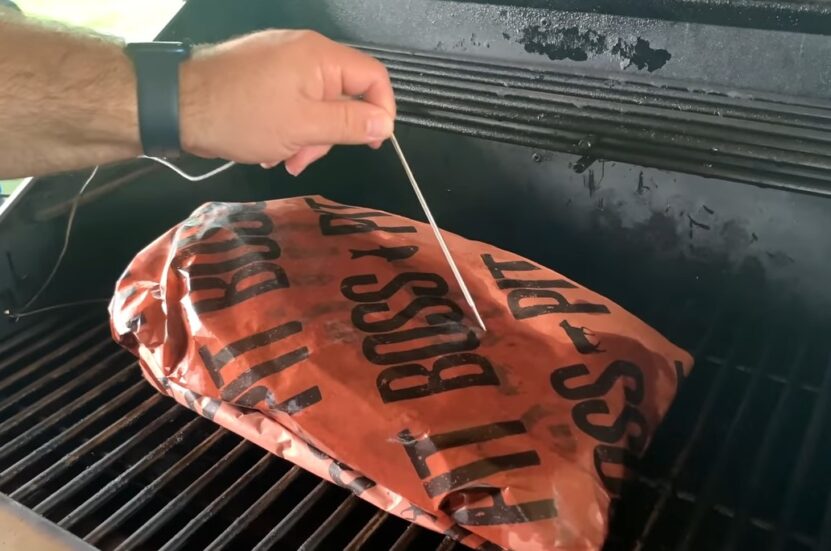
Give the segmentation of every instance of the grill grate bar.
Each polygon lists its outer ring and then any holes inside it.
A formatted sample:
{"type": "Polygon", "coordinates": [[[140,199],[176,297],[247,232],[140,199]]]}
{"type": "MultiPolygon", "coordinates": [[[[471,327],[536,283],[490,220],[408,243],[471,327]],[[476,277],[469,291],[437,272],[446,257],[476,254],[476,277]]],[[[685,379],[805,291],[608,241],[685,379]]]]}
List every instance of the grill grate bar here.
{"type": "MultiPolygon", "coordinates": [[[[792,386],[797,389],[806,391],[815,394],[820,392],[820,387],[819,385],[802,382],[803,383],[797,383],[790,378],[772,373],[764,373],[763,377],[768,380],[787,386],[792,386]]],[[[707,355],[703,360],[716,365],[724,365],[724,359],[713,355],[707,355]]],[[[755,372],[754,368],[741,364],[729,366],[733,369],[749,374],[755,372]]]]}
{"type": "Polygon", "coordinates": [[[202,418],[196,417],[154,449],[97,492],[74,510],[66,515],[58,524],[65,529],[69,529],[85,516],[101,507],[105,502],[157,459],[187,437],[202,424],[202,418]]]}
{"type": "Polygon", "coordinates": [[[332,488],[331,484],[325,481],[321,481],[315,487],[307,496],[302,499],[300,503],[296,506],[256,545],[252,551],[266,551],[272,548],[273,545],[295,526],[305,513],[309,511],[314,505],[320,501],[327,491],[332,488]]]}
{"type": "Polygon", "coordinates": [[[22,344],[34,336],[40,335],[43,332],[52,328],[57,323],[57,318],[48,317],[37,323],[14,334],[1,342],[0,343],[0,357],[22,344]]]}
{"type": "Polygon", "coordinates": [[[651,129],[623,126],[623,117],[616,121],[609,114],[569,113],[548,113],[546,118],[539,119],[539,112],[547,110],[528,102],[518,107],[515,101],[495,99],[487,95],[438,93],[429,87],[400,86],[396,96],[402,103],[401,111],[413,121],[420,116],[429,115],[428,124],[435,125],[440,121],[447,121],[473,128],[481,127],[507,139],[516,134],[528,143],[532,140],[536,147],[549,147],[555,139],[562,143],[555,148],[566,153],[580,153],[578,142],[588,134],[603,135],[592,149],[594,156],[624,160],[637,164],[644,160],[665,157],[663,166],[686,170],[688,166],[698,167],[702,174],[725,175],[743,175],[744,180],[759,178],[759,183],[776,182],[827,182],[823,175],[831,168],[831,158],[812,152],[793,152],[767,145],[735,140],[690,134],[678,137],[685,129],[651,129]],[[713,153],[714,146],[719,153],[713,153]]]}
{"type": "Polygon", "coordinates": [[[448,536],[446,536],[440,543],[437,547],[435,551],[451,551],[457,547],[458,543],[457,541],[448,536]]]}
{"type": "Polygon", "coordinates": [[[395,61],[418,70],[449,70],[445,74],[452,77],[462,74],[477,74],[493,80],[496,75],[501,83],[507,78],[514,78],[524,86],[550,87],[554,85],[565,85],[561,89],[570,93],[576,88],[590,90],[590,97],[598,97],[598,93],[618,94],[642,102],[646,93],[667,101],[669,106],[677,110],[680,100],[715,106],[709,113],[716,114],[716,106],[725,114],[724,109],[731,107],[744,111],[786,111],[794,118],[799,115],[813,119],[831,119],[831,104],[826,100],[773,96],[756,92],[750,103],[747,98],[731,97],[724,93],[709,93],[691,92],[688,87],[676,82],[656,84],[650,81],[640,81],[631,78],[624,80],[616,79],[611,83],[607,77],[588,73],[562,72],[550,69],[528,69],[490,63],[464,58],[452,58],[445,55],[434,55],[361,44],[354,45],[371,53],[386,62],[395,61]]]}
{"type": "Polygon", "coordinates": [[[178,461],[169,469],[146,486],[137,494],[84,537],[87,542],[94,545],[107,535],[123,521],[128,518],[155,495],[155,493],[195,460],[203,454],[228,433],[224,428],[217,428],[212,434],[178,461]]]}
{"type": "MultiPolygon", "coordinates": [[[[632,139],[611,138],[602,140],[592,149],[594,157],[715,178],[722,178],[777,189],[826,197],[831,196],[827,179],[818,171],[810,177],[780,172],[779,168],[792,166],[787,163],[767,163],[764,167],[757,162],[746,161],[741,164],[720,162],[727,158],[703,160],[701,155],[694,159],[682,154],[684,150],[674,147],[667,142],[651,146],[649,150],[643,150],[633,145],[632,139]]],[[[500,117],[472,115],[419,105],[410,111],[403,105],[397,120],[404,123],[424,128],[446,131],[487,140],[493,140],[535,148],[542,148],[574,154],[580,153],[578,143],[587,133],[553,127],[542,128],[538,125],[504,120],[500,117]]],[[[802,172],[808,168],[803,166],[795,169],[802,172]]]]}
{"type": "MultiPolygon", "coordinates": [[[[0,385],[0,393],[4,392],[19,380],[33,373],[51,361],[64,355],[69,351],[86,342],[90,337],[102,331],[102,326],[97,326],[89,329],[59,347],[52,349],[49,353],[38,357],[38,359],[28,364],[23,368],[16,371],[11,375],[4,376],[0,385]]],[[[54,334],[45,339],[50,344],[57,340],[58,335],[54,334]]],[[[64,326],[58,332],[68,332],[71,328],[68,326],[64,326]]],[[[81,322],[72,323],[73,328],[81,322]]],[[[24,356],[26,351],[20,352],[24,356]]]]}
{"type": "MultiPolygon", "coordinates": [[[[654,490],[673,493],[674,497],[680,500],[688,503],[694,505],[698,502],[698,496],[690,492],[682,490],[675,490],[674,493],[669,481],[659,481],[641,476],[636,473],[634,480],[645,485],[654,490]]],[[[751,516],[748,519],[748,523],[761,530],[768,532],[774,532],[777,526],[773,523],[757,517],[751,516]]],[[[720,503],[717,503],[712,506],[712,511],[727,519],[731,520],[738,516],[735,510],[728,506],[720,503]]],[[[794,531],[788,535],[793,541],[810,548],[815,542],[815,538],[809,536],[803,533],[794,531]]]]}
{"type": "MultiPolygon", "coordinates": [[[[763,380],[762,373],[768,369],[771,362],[771,355],[773,351],[773,339],[767,338],[765,342],[763,351],[757,363],[758,367],[754,371],[731,421],[726,434],[711,466],[702,490],[698,497],[693,513],[681,537],[680,551],[690,551],[692,544],[707,510],[714,504],[719,480],[728,464],[732,449],[732,444],[736,438],[737,432],[747,416],[748,409],[761,388],[759,383],[763,380]]],[[[792,362],[791,367],[795,367],[792,362]]]]}
{"type": "Polygon", "coordinates": [[[44,485],[65,471],[66,468],[74,464],[81,457],[110,438],[124,428],[133,424],[151,408],[162,401],[163,396],[156,394],[149,399],[93,437],[87,440],[80,446],[52,464],[45,470],[10,494],[11,498],[21,502],[44,485]]]}
{"type": "Polygon", "coordinates": [[[350,494],[327,519],[315,531],[298,549],[298,551],[312,551],[320,548],[321,544],[325,539],[345,518],[358,504],[360,500],[356,495],[350,494]]]}
{"type": "MultiPolygon", "coordinates": [[[[0,484],[4,484],[22,472],[33,462],[44,455],[51,452],[81,432],[94,422],[106,416],[126,403],[140,392],[148,390],[143,381],[139,381],[120,393],[100,408],[86,416],[75,424],[53,437],[0,473],[0,484]]],[[[114,377],[97,387],[102,392],[118,384],[123,377],[118,380],[114,377]]],[[[8,445],[20,440],[27,442],[35,437],[29,431],[11,441],[8,445]]],[[[56,423],[64,418],[64,412],[60,411],[56,423]]],[[[42,426],[38,433],[46,429],[42,426]]],[[[85,405],[89,402],[85,401],[81,403],[85,405]]],[[[85,397],[81,396],[76,402],[85,397]]]]}
{"type": "Polygon", "coordinates": [[[752,459],[751,472],[748,482],[739,498],[739,503],[735,511],[735,520],[730,527],[730,532],[725,545],[725,549],[737,548],[750,517],[749,507],[752,496],[757,494],[762,483],[762,475],[774,449],[775,438],[781,431],[786,418],[786,412],[785,405],[789,399],[796,385],[794,383],[799,372],[798,367],[803,363],[808,347],[805,343],[796,354],[788,369],[787,383],[782,393],[777,395],[776,402],[770,417],[770,424],[765,431],[759,449],[752,459]]]}
{"type": "Polygon", "coordinates": [[[822,521],[822,527],[819,538],[817,540],[814,547],[815,551],[826,551],[831,548],[831,493],[828,494],[824,508],[825,512],[822,521]]]}
{"type": "Polygon", "coordinates": [[[424,530],[423,528],[416,524],[410,524],[399,537],[390,549],[390,551],[406,551],[410,545],[424,530]]]}
{"type": "Polygon", "coordinates": [[[96,462],[48,497],[31,509],[35,512],[42,515],[47,514],[51,508],[73,495],[85,485],[90,480],[94,478],[132,448],[157,431],[161,426],[170,421],[180,414],[182,410],[178,405],[174,405],[163,414],[155,419],[113,450],[103,456],[96,462]]]}
{"type": "Polygon", "coordinates": [[[65,334],[70,334],[80,325],[85,321],[84,318],[79,318],[69,323],[61,326],[55,331],[41,336],[35,342],[28,345],[9,356],[5,357],[0,362],[0,374],[4,370],[10,367],[15,367],[20,360],[30,355],[34,352],[50,345],[62,338],[65,334]]]}
{"type": "MultiPolygon", "coordinates": [[[[35,402],[28,405],[18,413],[0,423],[0,434],[8,431],[39,412],[43,407],[68,394],[89,381],[101,376],[101,372],[109,368],[111,363],[122,356],[122,352],[118,351],[87,369],[79,376],[70,380],[53,391],[35,402]]],[[[61,367],[49,373],[49,378],[54,379],[62,376],[82,365],[90,358],[110,344],[103,340],[102,342],[89,348],[83,353],[75,356],[61,367]]],[[[38,379],[8,397],[0,403],[0,411],[17,404],[44,385],[44,379],[38,379]]]]}
{"type": "Polygon", "coordinates": [[[799,139],[799,132],[807,132],[806,138],[821,141],[828,141],[827,126],[831,113],[825,111],[823,116],[805,115],[805,109],[798,107],[794,110],[801,113],[788,118],[782,113],[789,108],[779,104],[775,110],[763,109],[744,109],[722,104],[714,105],[709,108],[680,110],[674,100],[658,99],[650,94],[646,99],[643,95],[623,97],[614,91],[606,90],[600,93],[596,90],[586,93],[567,85],[549,85],[540,81],[528,82],[513,78],[501,78],[472,71],[468,68],[446,70],[416,66],[407,62],[386,61],[386,65],[391,70],[393,82],[397,88],[402,82],[422,83],[433,86],[451,87],[471,91],[479,91],[498,86],[501,94],[514,98],[537,98],[545,96],[564,106],[579,105],[587,109],[696,125],[715,127],[717,118],[723,120],[727,128],[749,137],[779,136],[788,139],[799,139]]]}
{"type": "MultiPolygon", "coordinates": [[[[641,139],[644,146],[648,143],[660,144],[668,137],[677,133],[682,125],[688,130],[677,141],[686,155],[693,155],[692,150],[708,154],[706,158],[711,159],[712,147],[717,146],[721,154],[720,159],[726,155],[737,159],[751,159],[803,163],[807,166],[827,168],[829,161],[826,150],[831,139],[831,134],[802,128],[766,126],[764,131],[747,132],[742,122],[738,127],[725,127],[723,118],[705,116],[698,120],[685,120],[664,116],[673,112],[649,113],[652,109],[609,109],[608,104],[576,106],[574,98],[546,93],[534,94],[515,92],[506,97],[502,86],[494,84],[472,90],[462,83],[447,82],[439,79],[398,75],[396,82],[396,97],[411,111],[418,106],[430,106],[485,116],[489,115],[546,127],[555,127],[576,131],[584,126],[586,132],[602,132],[604,139],[633,137],[641,139]],[[798,136],[805,133],[812,134],[797,142],[798,136]],[[609,124],[616,123],[615,128],[602,125],[605,119],[609,124]]],[[[585,100],[590,104],[595,100],[585,100]]]]}
{"type": "MultiPolygon", "coordinates": [[[[811,547],[815,542],[815,538],[800,532],[794,531],[789,533],[788,537],[793,541],[805,547],[811,547]]],[[[751,517],[749,523],[753,526],[766,532],[775,532],[777,528],[774,523],[755,517],[751,517]]],[[[720,515],[731,520],[735,518],[734,510],[724,505],[719,504],[713,506],[713,510],[720,515]]],[[[694,504],[697,498],[690,494],[684,492],[679,492],[676,496],[682,499],[694,504]]]]}
{"type": "MultiPolygon", "coordinates": [[[[698,440],[711,411],[715,405],[717,397],[727,379],[728,368],[720,366],[715,381],[709,388],[700,410],[700,414],[686,442],[677,457],[671,469],[669,479],[674,481],[683,469],[692,451],[694,443],[698,440]]],[[[673,486],[672,481],[665,490],[661,492],[654,507],[653,507],[635,546],[635,551],[641,550],[667,504],[673,492],[673,486]]],[[[709,327],[705,336],[697,347],[693,356],[697,357],[711,337],[717,324],[713,322],[709,327]]],[[[736,339],[727,357],[727,365],[733,365],[738,354],[738,339],[736,339]]]]}
{"type": "Polygon", "coordinates": [[[166,523],[184,507],[209,483],[225,470],[247,450],[251,449],[255,446],[242,438],[239,443],[227,454],[220,459],[184,490],[178,494],[176,499],[172,500],[119,545],[115,550],[122,551],[140,547],[166,523]]]}
{"type": "Polygon", "coordinates": [[[257,517],[270,505],[282,495],[291,483],[295,481],[303,472],[298,466],[294,466],[275,483],[254,503],[205,548],[205,551],[220,551],[226,548],[228,543],[236,537],[257,517]]]}
{"type": "Polygon", "coordinates": [[[775,538],[771,549],[776,550],[783,549],[785,545],[800,495],[806,482],[805,478],[811,461],[822,435],[822,431],[831,403],[831,358],[829,358],[829,364],[824,374],[821,390],[809,421],[799,454],[796,466],[788,482],[788,489],[779,523],[774,534],[775,538]]]}
{"type": "Polygon", "coordinates": [[[350,542],[345,548],[344,551],[358,551],[375,533],[380,527],[389,517],[389,513],[379,509],[375,513],[371,519],[367,522],[361,530],[350,542]]]}
{"type": "Polygon", "coordinates": [[[181,548],[186,542],[188,538],[200,528],[253,480],[260,476],[264,471],[274,463],[275,458],[270,452],[265,452],[258,462],[251,467],[208,505],[206,506],[176,534],[166,542],[160,551],[172,551],[181,548]]]}
{"type": "MultiPolygon", "coordinates": [[[[0,396],[10,408],[0,410],[0,457],[12,462],[23,452],[37,461],[9,477],[8,470],[0,472],[0,480],[12,482],[8,491],[15,500],[41,500],[32,509],[41,514],[74,508],[59,524],[85,527],[92,537],[102,526],[97,522],[86,528],[91,512],[102,508],[110,527],[98,535],[98,545],[117,546],[119,550],[143,548],[156,541],[163,551],[185,549],[206,529],[222,532],[208,548],[232,548],[237,540],[267,534],[256,546],[257,550],[298,546],[303,551],[329,548],[338,537],[337,547],[352,551],[372,546],[373,539],[397,538],[391,550],[431,549],[457,551],[463,544],[413,524],[405,525],[383,510],[361,510],[359,498],[318,479],[306,481],[302,470],[286,465],[270,453],[248,454],[256,447],[211,424],[177,405],[162,404],[163,396],[134,394],[124,402],[124,393],[139,392],[123,372],[138,373],[135,369],[118,369],[118,355],[107,351],[110,341],[79,343],[79,334],[92,326],[92,319],[52,344],[70,348],[66,356],[43,361],[36,350],[21,354],[19,348],[10,349],[22,358],[13,369],[29,369],[27,361],[41,361],[41,366],[12,387],[14,396],[0,396]],[[183,435],[207,427],[209,438],[198,437],[200,446],[221,431],[220,436],[185,467],[188,481],[163,480],[171,469],[158,476],[152,464],[162,458],[175,469],[193,451],[183,435]],[[26,451],[11,452],[6,441],[32,423],[41,433],[25,441],[26,451]],[[109,375],[122,378],[103,392],[87,388],[109,375]],[[246,473],[214,491],[215,481],[226,480],[233,466],[246,473]],[[282,477],[269,488],[256,483],[264,474],[282,477]],[[147,445],[165,437],[157,432],[164,425],[164,435],[179,431],[152,450],[147,445]],[[80,494],[88,495],[113,476],[117,477],[80,505],[80,494]],[[244,514],[224,520],[232,507],[248,508],[244,514]],[[67,417],[63,402],[71,400],[76,413],[67,417]],[[172,487],[188,487],[160,503],[172,487]],[[38,445],[49,457],[34,456],[28,451],[38,445]],[[220,460],[197,469],[207,455],[220,460]],[[120,466],[125,457],[140,457],[135,464],[120,466]],[[112,451],[102,452],[113,437],[119,440],[112,451]],[[115,507],[105,504],[129,489],[115,507]],[[113,409],[103,413],[96,409],[98,401],[113,409]],[[43,443],[55,431],[59,444],[43,443]],[[50,486],[59,488],[44,499],[41,493],[50,486]],[[111,395],[122,401],[120,406],[110,406],[111,395]],[[311,489],[294,498],[294,488],[311,489]],[[59,422],[53,413],[56,407],[63,407],[59,422]],[[75,395],[86,392],[86,406],[75,395]],[[269,513],[277,508],[288,511],[276,516],[269,513]],[[97,430],[111,418],[115,424],[97,430]],[[142,495],[141,502],[124,511],[142,495]],[[219,457],[215,450],[230,451],[219,457]]],[[[689,422],[670,470],[652,478],[634,474],[651,496],[637,549],[652,545],[670,526],[675,511],[693,511],[684,518],[679,549],[691,549],[712,522],[725,526],[724,541],[735,550],[747,535],[765,538],[782,548],[831,549],[831,495],[823,495],[815,509],[822,523],[820,533],[807,534],[800,530],[798,512],[812,489],[809,474],[819,465],[817,456],[831,419],[831,374],[826,372],[820,384],[800,382],[806,364],[810,343],[806,338],[781,372],[765,349],[757,362],[738,363],[755,326],[727,325],[718,313],[700,334],[694,352],[714,351],[704,358],[705,377],[697,379],[699,418],[689,422]],[[779,521],[757,518],[752,505],[763,474],[772,466],[773,449],[788,423],[788,408],[801,389],[812,392],[801,411],[807,418],[803,439],[783,476],[791,479],[779,521]],[[740,480],[731,482],[737,501],[719,499],[721,484],[734,466],[733,459],[754,404],[761,400],[772,404],[760,430],[763,435],[740,480]],[[710,435],[715,410],[726,400],[734,400],[724,436],[717,444],[706,467],[701,491],[689,492],[678,487],[698,456],[694,451],[710,435]],[[728,396],[726,380],[743,383],[737,392],[728,396]],[[709,345],[718,334],[719,349],[709,345]]],[[[674,317],[655,324],[666,331],[685,316],[683,307],[674,317]]],[[[43,327],[18,340],[26,346],[42,340],[43,327]]],[[[753,334],[770,347],[774,340],[753,334]]]]}

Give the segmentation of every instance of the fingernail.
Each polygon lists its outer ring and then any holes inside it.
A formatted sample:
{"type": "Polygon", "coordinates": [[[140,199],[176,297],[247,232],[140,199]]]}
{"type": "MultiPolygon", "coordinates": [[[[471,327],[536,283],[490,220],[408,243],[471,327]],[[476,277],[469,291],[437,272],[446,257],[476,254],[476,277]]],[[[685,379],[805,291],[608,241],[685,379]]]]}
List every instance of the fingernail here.
{"type": "Polygon", "coordinates": [[[287,172],[291,175],[295,177],[298,176],[301,171],[298,171],[289,166],[288,162],[285,166],[287,172]]]}
{"type": "Polygon", "coordinates": [[[393,133],[393,121],[388,115],[376,115],[369,119],[367,125],[367,137],[371,140],[385,140],[393,133]]]}

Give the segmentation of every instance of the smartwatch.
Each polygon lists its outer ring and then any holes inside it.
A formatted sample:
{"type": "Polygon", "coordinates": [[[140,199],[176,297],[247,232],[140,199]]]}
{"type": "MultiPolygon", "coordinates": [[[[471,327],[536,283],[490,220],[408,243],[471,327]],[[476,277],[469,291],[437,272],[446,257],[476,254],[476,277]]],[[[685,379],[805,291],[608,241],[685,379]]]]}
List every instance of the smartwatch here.
{"type": "Polygon", "coordinates": [[[129,43],[125,48],[125,52],[134,64],[137,81],[138,115],[141,141],[145,155],[153,157],[176,158],[181,154],[180,127],[180,98],[179,65],[190,57],[192,48],[188,44],[176,42],[129,43]]]}

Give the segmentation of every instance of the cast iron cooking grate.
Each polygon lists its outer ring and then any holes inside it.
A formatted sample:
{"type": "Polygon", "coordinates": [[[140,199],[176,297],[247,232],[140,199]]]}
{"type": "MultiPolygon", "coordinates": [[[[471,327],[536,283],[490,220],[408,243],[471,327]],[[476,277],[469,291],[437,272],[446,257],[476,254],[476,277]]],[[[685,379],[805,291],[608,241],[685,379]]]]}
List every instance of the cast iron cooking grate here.
{"type": "MultiPolygon", "coordinates": [[[[44,319],[0,343],[0,491],[98,547],[106,549],[436,549],[444,551],[462,547],[453,541],[380,511],[347,492],[275,457],[157,394],[142,378],[133,358],[110,341],[103,312],[44,319]]],[[[672,309],[657,304],[643,318],[695,353],[698,363],[616,507],[608,549],[752,549],[815,550],[831,548],[831,406],[831,370],[827,364],[828,346],[821,327],[809,333],[803,324],[772,323],[763,315],[737,321],[737,312],[715,313],[689,302],[672,309]]]]}

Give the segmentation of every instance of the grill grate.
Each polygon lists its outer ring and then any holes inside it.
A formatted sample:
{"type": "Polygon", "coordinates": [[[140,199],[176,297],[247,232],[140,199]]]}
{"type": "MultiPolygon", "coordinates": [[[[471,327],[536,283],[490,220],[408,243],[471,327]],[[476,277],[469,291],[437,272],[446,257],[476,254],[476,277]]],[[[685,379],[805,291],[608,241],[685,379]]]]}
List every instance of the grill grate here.
{"type": "MultiPolygon", "coordinates": [[[[342,488],[326,483],[170,402],[143,381],[133,358],[112,343],[99,314],[68,319],[48,318],[0,343],[0,491],[98,547],[110,549],[326,549],[458,550],[462,547],[449,538],[428,531],[372,507],[342,488]]],[[[688,301],[676,312],[654,312],[645,318],[695,354],[699,361],[616,506],[607,550],[746,548],[793,550],[827,549],[831,544],[831,475],[826,468],[831,452],[831,372],[822,331],[807,335],[803,326],[770,323],[770,315],[736,323],[736,312],[703,313],[688,301]]]]}

